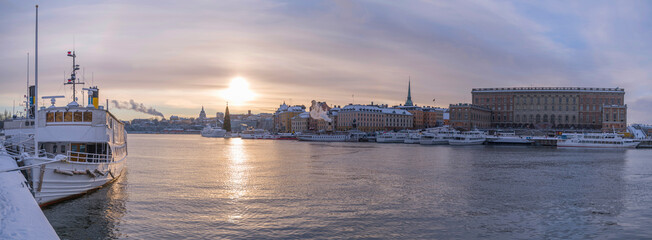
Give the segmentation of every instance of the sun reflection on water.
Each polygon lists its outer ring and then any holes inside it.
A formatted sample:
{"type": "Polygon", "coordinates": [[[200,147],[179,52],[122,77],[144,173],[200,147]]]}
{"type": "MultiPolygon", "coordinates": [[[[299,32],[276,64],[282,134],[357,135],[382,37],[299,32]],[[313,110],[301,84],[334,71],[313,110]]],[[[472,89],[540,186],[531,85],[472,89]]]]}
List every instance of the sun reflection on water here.
{"type": "Polygon", "coordinates": [[[248,155],[243,140],[239,138],[234,138],[228,140],[227,147],[227,159],[229,178],[227,189],[229,189],[229,197],[234,207],[232,213],[228,215],[228,222],[235,222],[241,219],[243,214],[243,211],[237,202],[247,194],[248,160],[248,155]]]}

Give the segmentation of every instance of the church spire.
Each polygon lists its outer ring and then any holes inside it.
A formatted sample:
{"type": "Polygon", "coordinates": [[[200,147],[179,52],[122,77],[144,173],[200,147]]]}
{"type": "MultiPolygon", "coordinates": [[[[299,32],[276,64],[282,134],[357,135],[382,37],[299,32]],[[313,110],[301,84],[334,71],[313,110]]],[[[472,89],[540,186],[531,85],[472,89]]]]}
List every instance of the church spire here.
{"type": "Polygon", "coordinates": [[[404,106],[413,106],[413,103],[411,97],[411,80],[409,76],[408,91],[408,93],[406,102],[405,102],[404,106]]]}
{"type": "Polygon", "coordinates": [[[230,115],[228,107],[228,101],[226,104],[225,116],[224,117],[223,129],[227,131],[227,132],[231,132],[231,126],[230,115]]]}

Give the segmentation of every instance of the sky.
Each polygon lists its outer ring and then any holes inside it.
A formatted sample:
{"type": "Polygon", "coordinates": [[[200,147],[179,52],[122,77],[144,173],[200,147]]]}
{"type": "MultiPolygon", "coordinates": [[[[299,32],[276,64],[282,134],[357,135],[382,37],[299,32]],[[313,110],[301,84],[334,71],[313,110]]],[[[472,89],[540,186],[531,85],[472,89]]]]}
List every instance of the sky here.
{"type": "MultiPolygon", "coordinates": [[[[249,101],[229,104],[231,113],[272,112],[282,103],[309,105],[311,100],[325,101],[332,105],[379,103],[397,105],[405,102],[408,80],[412,80],[412,97],[415,104],[445,107],[452,103],[471,102],[471,88],[488,87],[618,87],[625,89],[629,123],[652,123],[652,2],[647,1],[357,1],[23,1],[0,0],[0,106],[0,110],[12,110],[13,102],[22,102],[27,78],[27,52],[32,56],[30,78],[33,83],[34,23],[34,5],[39,3],[39,95],[71,95],[72,90],[62,84],[71,68],[71,59],[66,56],[68,50],[75,50],[87,86],[99,85],[101,99],[137,102],[169,115],[196,117],[203,105],[209,116],[225,110],[224,92],[234,78],[245,79],[254,95],[249,101]]],[[[116,110],[115,114],[121,119],[146,118],[151,116],[132,111],[116,110]]]]}

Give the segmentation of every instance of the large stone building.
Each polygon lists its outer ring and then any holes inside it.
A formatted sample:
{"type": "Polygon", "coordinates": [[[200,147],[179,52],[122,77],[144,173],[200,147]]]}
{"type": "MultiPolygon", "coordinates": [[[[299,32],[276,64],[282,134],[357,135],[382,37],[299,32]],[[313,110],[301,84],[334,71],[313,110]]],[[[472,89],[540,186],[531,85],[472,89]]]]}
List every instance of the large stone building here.
{"type": "Polygon", "coordinates": [[[464,103],[457,104],[452,104],[449,106],[450,126],[459,129],[467,130],[478,129],[485,129],[491,127],[491,118],[492,114],[491,110],[485,107],[480,106],[472,104],[464,103]]]}
{"type": "Polygon", "coordinates": [[[569,87],[517,87],[515,88],[477,88],[472,90],[472,101],[474,105],[485,107],[492,111],[491,122],[492,127],[524,127],[547,128],[577,128],[600,129],[606,128],[622,130],[626,127],[626,112],[627,107],[624,103],[625,89],[617,88],[591,88],[569,87]],[[616,119],[612,116],[616,112],[616,119]],[[610,118],[605,118],[608,113],[610,118]]]}
{"type": "Polygon", "coordinates": [[[292,118],[300,114],[305,112],[306,107],[302,105],[290,106],[286,105],[284,101],[284,103],[280,105],[276,112],[274,114],[274,127],[277,132],[281,132],[286,133],[292,132],[292,118]]]}
{"type": "Polygon", "coordinates": [[[354,129],[356,129],[367,132],[385,130],[393,130],[408,129],[413,127],[413,115],[406,110],[401,109],[389,108],[385,105],[381,106],[377,105],[354,105],[350,104],[340,109],[337,114],[337,130],[344,131],[354,129]]]}

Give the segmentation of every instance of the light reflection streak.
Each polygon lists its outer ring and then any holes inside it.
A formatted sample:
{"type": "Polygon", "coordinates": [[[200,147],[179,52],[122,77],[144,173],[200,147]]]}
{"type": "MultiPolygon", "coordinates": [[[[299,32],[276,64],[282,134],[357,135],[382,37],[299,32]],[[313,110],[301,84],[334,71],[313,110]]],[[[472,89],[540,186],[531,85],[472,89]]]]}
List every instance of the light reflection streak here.
{"type": "Polygon", "coordinates": [[[239,199],[245,196],[247,192],[247,168],[248,156],[242,139],[238,138],[232,138],[227,141],[228,151],[227,155],[228,161],[229,181],[229,198],[231,199],[231,203],[235,205],[233,213],[229,214],[228,219],[229,222],[235,222],[242,218],[242,211],[237,204],[239,199]]]}

